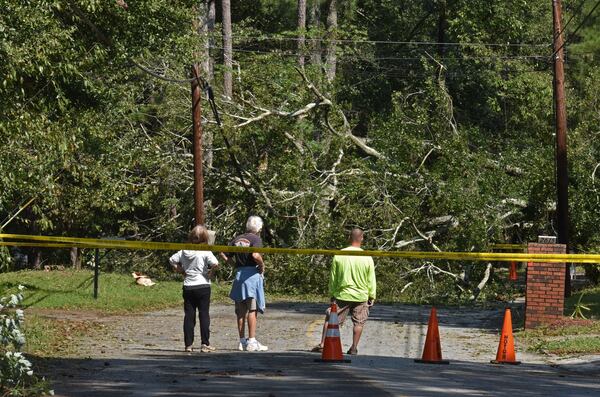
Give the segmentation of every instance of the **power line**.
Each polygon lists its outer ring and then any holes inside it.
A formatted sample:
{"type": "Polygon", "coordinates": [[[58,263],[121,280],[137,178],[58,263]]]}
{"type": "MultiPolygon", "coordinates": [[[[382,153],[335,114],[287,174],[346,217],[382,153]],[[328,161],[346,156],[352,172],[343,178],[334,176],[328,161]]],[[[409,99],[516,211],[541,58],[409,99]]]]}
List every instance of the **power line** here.
{"type": "Polygon", "coordinates": [[[574,18],[577,15],[581,12],[586,0],[581,0],[581,1],[575,12],[573,12],[573,13],[569,19],[558,33],[554,38],[556,39],[556,36],[560,35],[561,34],[565,31],[567,27],[574,18]]]}
{"type": "Polygon", "coordinates": [[[243,40],[254,39],[252,40],[273,41],[298,41],[302,40],[310,42],[329,42],[334,41],[337,43],[356,43],[379,44],[411,45],[420,46],[473,46],[496,47],[536,47],[541,48],[550,46],[550,44],[538,43],[492,43],[470,42],[441,42],[419,41],[404,41],[382,40],[371,40],[341,39],[307,38],[302,39],[294,37],[255,36],[235,36],[236,39],[243,40]]]}
{"type": "MultiPolygon", "coordinates": [[[[504,60],[523,59],[536,59],[545,60],[548,56],[544,54],[537,54],[533,55],[494,56],[472,56],[466,55],[436,58],[443,60],[470,59],[500,59],[504,60]]],[[[307,55],[291,51],[279,50],[258,50],[238,48],[233,48],[232,51],[242,53],[271,54],[282,56],[296,57],[300,55],[307,55]]],[[[364,59],[372,60],[421,60],[421,57],[376,57],[366,58],[364,59]]],[[[339,59],[347,59],[352,57],[348,56],[340,56],[339,59]]],[[[214,49],[223,50],[223,47],[210,47],[214,49]]],[[[357,60],[363,59],[359,57],[353,57],[357,60]]]]}
{"type": "MultiPolygon", "coordinates": [[[[600,5],[600,0],[594,5],[592,9],[585,17],[576,28],[569,36],[569,39],[575,36],[576,34],[594,12],[600,5]]],[[[552,60],[556,55],[570,40],[565,40],[561,46],[553,52],[551,56],[550,55],[550,60],[552,60]]]]}

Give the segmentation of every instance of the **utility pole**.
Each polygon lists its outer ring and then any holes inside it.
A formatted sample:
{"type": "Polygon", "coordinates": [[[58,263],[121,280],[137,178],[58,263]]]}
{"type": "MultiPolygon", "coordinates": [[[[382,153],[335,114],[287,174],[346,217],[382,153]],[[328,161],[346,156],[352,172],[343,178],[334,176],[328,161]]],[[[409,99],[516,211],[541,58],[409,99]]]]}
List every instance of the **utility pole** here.
{"type": "Polygon", "coordinates": [[[194,64],[191,68],[191,75],[193,80],[191,81],[192,101],[193,137],[193,150],[194,172],[194,197],[195,219],[195,225],[203,225],[205,222],[204,212],[203,171],[203,158],[202,137],[201,114],[201,91],[199,73],[199,64],[194,64]]]}
{"type": "MultiPolygon", "coordinates": [[[[569,251],[569,223],[568,200],[567,137],[567,125],[566,106],[564,82],[564,59],[563,36],[561,25],[561,0],[553,0],[553,43],[554,57],[553,61],[554,69],[554,74],[553,83],[554,87],[556,138],[556,173],[557,207],[556,212],[557,216],[558,242],[567,246],[567,254],[569,251]]],[[[569,264],[567,264],[565,271],[565,296],[570,296],[571,290],[569,264]]]]}

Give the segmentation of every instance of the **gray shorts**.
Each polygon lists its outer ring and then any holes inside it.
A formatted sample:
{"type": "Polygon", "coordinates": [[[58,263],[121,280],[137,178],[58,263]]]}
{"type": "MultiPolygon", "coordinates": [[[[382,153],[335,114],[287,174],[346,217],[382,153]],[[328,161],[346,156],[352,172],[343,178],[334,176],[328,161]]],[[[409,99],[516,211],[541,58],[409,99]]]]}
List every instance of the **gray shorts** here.
{"type": "Polygon", "coordinates": [[[252,298],[248,298],[240,302],[236,301],[235,304],[235,313],[238,315],[242,315],[252,311],[257,311],[256,299],[252,298]]]}

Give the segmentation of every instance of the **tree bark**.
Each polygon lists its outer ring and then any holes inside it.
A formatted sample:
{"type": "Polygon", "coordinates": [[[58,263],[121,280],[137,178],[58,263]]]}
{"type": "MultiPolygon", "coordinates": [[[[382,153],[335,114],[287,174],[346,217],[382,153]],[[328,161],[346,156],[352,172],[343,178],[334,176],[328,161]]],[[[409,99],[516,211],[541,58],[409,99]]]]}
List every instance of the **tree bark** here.
{"type": "Polygon", "coordinates": [[[202,66],[204,76],[207,81],[212,81],[214,72],[214,61],[210,53],[210,48],[212,48],[214,43],[212,38],[213,36],[215,25],[215,14],[216,16],[215,0],[202,0],[203,4],[200,11],[200,19],[201,21],[199,34],[204,38],[204,42],[202,66]]]}
{"type": "Polygon", "coordinates": [[[81,270],[81,257],[80,252],[77,247],[72,247],[70,251],[70,257],[71,263],[73,268],[77,270],[81,270]]]}
{"type": "MultiPolygon", "coordinates": [[[[216,11],[215,0],[202,0],[204,6],[202,10],[200,11],[202,20],[200,35],[204,37],[204,51],[202,64],[203,76],[209,82],[214,79],[214,61],[210,53],[210,50],[213,46],[213,36],[215,25],[215,19],[216,11]]],[[[206,170],[208,173],[212,169],[213,159],[213,137],[212,130],[204,127],[202,137],[204,149],[204,160],[206,164],[206,170]]]]}
{"type": "Polygon", "coordinates": [[[336,54],[337,41],[336,43],[337,27],[337,7],[336,0],[330,0],[327,21],[327,34],[326,65],[326,76],[328,81],[330,82],[334,80],[336,72],[336,63],[337,59],[336,54]]]}
{"type": "MultiPolygon", "coordinates": [[[[310,15],[310,19],[311,29],[313,29],[318,33],[320,30],[320,0],[312,0],[312,3],[310,15]]],[[[316,37],[313,41],[312,49],[311,62],[315,65],[321,65],[321,43],[318,39],[321,34],[317,34],[312,36],[316,37]]]]}
{"type": "Polygon", "coordinates": [[[230,0],[222,0],[222,7],[223,45],[224,67],[225,67],[224,74],[224,95],[230,99],[232,96],[232,68],[233,64],[232,59],[232,37],[231,14],[230,0]]]}
{"type": "Polygon", "coordinates": [[[298,49],[298,63],[301,68],[303,68],[305,63],[304,54],[305,42],[306,20],[306,0],[298,0],[297,13],[298,44],[297,51],[298,49]]]}

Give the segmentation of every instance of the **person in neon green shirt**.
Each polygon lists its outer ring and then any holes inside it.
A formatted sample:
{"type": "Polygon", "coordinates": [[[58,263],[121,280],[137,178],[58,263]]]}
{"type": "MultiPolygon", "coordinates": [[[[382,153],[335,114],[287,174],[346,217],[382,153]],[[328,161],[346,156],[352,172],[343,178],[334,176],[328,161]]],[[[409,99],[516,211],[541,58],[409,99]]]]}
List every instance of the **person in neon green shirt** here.
{"type": "MultiPolygon", "coordinates": [[[[336,302],[338,306],[338,316],[340,325],[344,323],[348,313],[350,311],[353,324],[353,342],[347,353],[353,355],[358,353],[357,347],[365,324],[369,315],[369,310],[373,306],[376,296],[376,279],[373,259],[369,256],[350,256],[336,255],[333,259],[329,283],[329,292],[332,303],[336,302]]],[[[353,228],[350,234],[350,246],[342,250],[361,250],[364,234],[360,228],[353,228]]],[[[321,341],[312,351],[322,351],[324,343],[329,317],[329,308],[326,314],[321,341]]]]}

